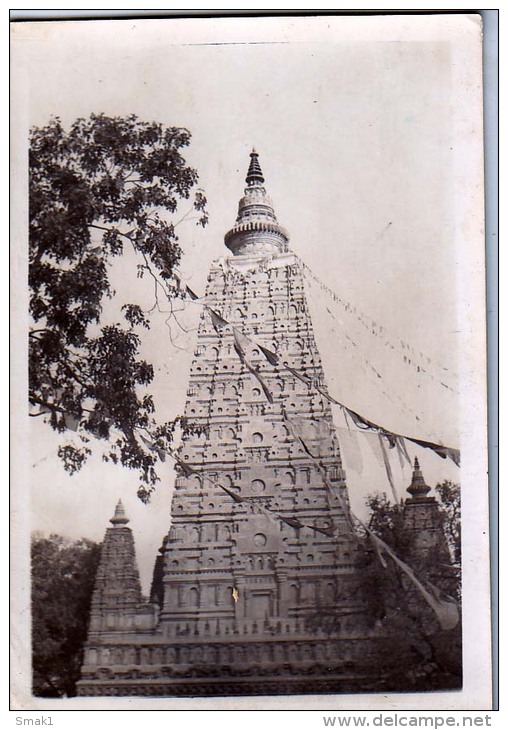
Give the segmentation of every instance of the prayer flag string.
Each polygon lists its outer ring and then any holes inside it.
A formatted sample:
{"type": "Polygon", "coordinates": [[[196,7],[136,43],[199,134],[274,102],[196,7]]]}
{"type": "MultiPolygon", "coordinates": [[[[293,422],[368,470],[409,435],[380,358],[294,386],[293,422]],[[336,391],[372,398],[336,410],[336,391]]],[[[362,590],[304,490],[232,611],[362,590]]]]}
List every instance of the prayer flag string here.
{"type": "MultiPolygon", "coordinates": [[[[358,322],[371,334],[377,337],[383,337],[386,346],[390,346],[392,350],[403,351],[408,354],[402,354],[403,362],[417,371],[426,375],[450,391],[456,392],[455,388],[442,381],[441,376],[435,377],[426,367],[432,364],[449,375],[455,376],[448,368],[439,363],[434,363],[430,359],[403,340],[389,339],[385,328],[375,321],[358,311],[356,307],[341,298],[319,279],[305,262],[300,259],[303,270],[318,287],[332,298],[335,303],[340,305],[346,312],[355,317],[358,322]]],[[[326,309],[329,314],[344,327],[344,324],[327,306],[326,309]]],[[[367,362],[368,366],[380,377],[379,373],[367,362]]],[[[356,343],[348,338],[356,348],[356,343]]]]}

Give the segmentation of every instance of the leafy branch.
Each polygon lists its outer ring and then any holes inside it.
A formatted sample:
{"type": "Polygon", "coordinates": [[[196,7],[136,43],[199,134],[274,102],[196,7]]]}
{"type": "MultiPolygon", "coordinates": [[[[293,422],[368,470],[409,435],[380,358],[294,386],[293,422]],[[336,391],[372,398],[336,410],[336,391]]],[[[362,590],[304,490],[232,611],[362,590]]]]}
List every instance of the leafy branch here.
{"type": "Polygon", "coordinates": [[[141,481],[140,496],[148,498],[158,480],[157,465],[171,447],[176,428],[186,427],[182,419],[161,424],[156,416],[153,396],[147,390],[155,377],[152,365],[140,357],[141,332],[151,327],[148,315],[136,303],[124,302],[120,307],[125,323],[104,324],[103,302],[114,295],[109,276],[110,262],[123,254],[125,241],[142,260],[137,276],[146,271],[154,281],[157,305],[159,290],[170,303],[180,295],[175,270],[183,254],[174,228],[195,212],[198,225],[207,225],[206,199],[202,191],[196,188],[197,172],[187,165],[180,151],[191,143],[189,130],[141,121],[134,115],[124,118],[101,115],[76,120],[66,132],[58,118],[52,119],[46,127],[31,129],[29,157],[30,206],[29,211],[29,272],[31,328],[29,334],[29,400],[32,417],[42,416],[55,431],[77,430],[82,447],[62,445],[58,451],[69,474],[79,470],[91,452],[87,445],[90,435],[105,445],[104,459],[137,471],[141,481]],[[173,225],[167,217],[176,213],[180,202],[190,199],[192,193],[192,207],[173,225]]]}

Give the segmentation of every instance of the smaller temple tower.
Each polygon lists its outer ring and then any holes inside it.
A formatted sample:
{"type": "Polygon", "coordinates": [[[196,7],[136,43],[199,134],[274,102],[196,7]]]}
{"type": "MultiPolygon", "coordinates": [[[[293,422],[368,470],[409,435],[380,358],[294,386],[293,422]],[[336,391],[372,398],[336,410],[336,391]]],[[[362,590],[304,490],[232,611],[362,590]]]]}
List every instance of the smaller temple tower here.
{"type": "MultiPolygon", "coordinates": [[[[82,671],[82,682],[92,675],[97,676],[97,668],[137,663],[135,646],[146,634],[154,631],[157,618],[157,605],[148,602],[142,595],[138,568],[136,560],[134,540],[122,502],[119,499],[113,516],[110,520],[112,526],[106,529],[92,598],[89,628],[82,671]]],[[[107,674],[114,669],[104,669],[103,673],[107,674]]]]}
{"type": "MultiPolygon", "coordinates": [[[[456,602],[460,599],[460,567],[452,564],[450,548],[447,541],[444,526],[444,516],[437,499],[429,494],[431,489],[426,483],[417,458],[415,458],[411,483],[407,489],[410,496],[405,502],[403,509],[403,524],[408,539],[404,558],[427,590],[446,610],[446,601],[452,600],[456,602]]],[[[435,610],[430,609],[414,586],[405,580],[407,592],[407,602],[412,614],[424,629],[425,633],[430,636],[439,629],[435,610]]],[[[442,657],[443,665],[448,667],[460,687],[461,665],[460,625],[453,635],[449,634],[446,647],[433,646],[438,655],[442,657]]],[[[439,621],[442,629],[443,612],[439,621]]],[[[421,650],[426,651],[424,645],[421,650]]]]}
{"type": "Polygon", "coordinates": [[[412,480],[407,490],[410,495],[405,502],[403,512],[404,528],[411,537],[410,558],[412,562],[418,562],[430,558],[434,561],[450,563],[450,556],[444,532],[442,515],[437,501],[434,496],[429,496],[431,489],[425,482],[417,456],[414,462],[412,480]]]}

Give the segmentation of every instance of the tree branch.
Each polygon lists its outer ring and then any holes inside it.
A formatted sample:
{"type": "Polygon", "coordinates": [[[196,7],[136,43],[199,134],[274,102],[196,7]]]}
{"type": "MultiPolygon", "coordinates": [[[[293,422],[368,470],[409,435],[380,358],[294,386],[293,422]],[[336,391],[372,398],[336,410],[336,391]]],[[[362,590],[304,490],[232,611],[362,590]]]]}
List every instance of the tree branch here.
{"type": "Polygon", "coordinates": [[[29,401],[31,404],[35,404],[43,406],[51,410],[52,411],[59,412],[67,415],[68,411],[61,407],[56,405],[57,404],[50,403],[38,397],[33,394],[29,393],[29,401]]]}

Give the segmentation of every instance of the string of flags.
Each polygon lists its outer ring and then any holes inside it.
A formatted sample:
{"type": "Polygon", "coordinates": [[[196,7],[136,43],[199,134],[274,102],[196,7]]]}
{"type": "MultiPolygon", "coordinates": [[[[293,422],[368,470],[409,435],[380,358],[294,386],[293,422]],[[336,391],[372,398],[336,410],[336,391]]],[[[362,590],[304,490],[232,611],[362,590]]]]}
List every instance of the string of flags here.
{"type": "MultiPolygon", "coordinates": [[[[258,380],[265,393],[266,384],[258,372],[246,358],[242,345],[238,343],[239,336],[244,337],[243,341],[255,346],[262,352],[268,362],[274,367],[281,365],[295,377],[309,387],[313,387],[330,403],[334,403],[347,413],[359,430],[373,431],[377,432],[388,441],[390,448],[395,448],[409,460],[405,447],[404,440],[410,441],[421,448],[430,449],[443,459],[449,458],[458,466],[460,466],[460,450],[424,439],[395,433],[384,427],[369,420],[339,401],[310,380],[307,376],[286,364],[281,362],[278,355],[241,332],[217,312],[208,305],[204,304],[205,309],[209,312],[215,330],[219,334],[224,327],[231,326],[235,337],[235,350],[250,371],[258,380]]],[[[305,262],[301,261],[302,268],[309,273],[319,285],[323,287],[339,301],[343,302],[318,279],[305,262]]],[[[201,298],[187,286],[186,291],[193,301],[201,298]]]]}
{"type": "MultiPolygon", "coordinates": [[[[378,380],[383,380],[383,376],[372,364],[369,360],[361,354],[360,349],[354,339],[346,332],[344,332],[343,341],[348,346],[350,346],[350,350],[358,360],[364,372],[374,374],[378,380]]],[[[395,393],[393,397],[381,384],[381,391],[383,395],[400,409],[409,414],[419,423],[420,418],[417,414],[404,400],[399,393],[395,393]]],[[[326,310],[332,318],[344,327],[343,322],[326,306],[326,310]]]]}
{"type": "Polygon", "coordinates": [[[306,528],[323,534],[329,537],[333,535],[335,531],[331,528],[319,527],[306,523],[291,515],[282,514],[271,509],[260,501],[259,499],[241,495],[232,489],[221,484],[207,475],[202,471],[197,469],[181,460],[174,452],[168,452],[177,464],[184,476],[189,476],[196,475],[212,484],[215,487],[220,489],[232,499],[235,503],[244,505],[267,516],[272,520],[277,520],[286,524],[295,529],[299,529],[306,528]]]}
{"type": "MultiPolygon", "coordinates": [[[[384,450],[383,439],[387,441],[390,448],[394,448],[409,461],[404,441],[409,441],[423,448],[430,449],[442,459],[450,458],[457,466],[460,466],[460,450],[431,441],[393,432],[381,425],[369,420],[333,397],[326,390],[310,380],[307,376],[297,370],[282,362],[277,354],[248,337],[220,315],[216,310],[205,304],[205,309],[209,312],[213,325],[218,334],[227,326],[232,327],[235,343],[235,350],[243,363],[259,382],[269,402],[273,404],[273,397],[264,379],[246,356],[243,343],[247,343],[258,348],[272,367],[281,366],[306,385],[318,391],[327,401],[340,407],[351,419],[357,428],[363,431],[374,431],[380,435],[380,441],[384,450]]],[[[193,300],[201,299],[187,286],[186,291],[193,300]]],[[[387,470],[388,479],[392,487],[393,478],[387,470]]]]}
{"type": "MultiPolygon", "coordinates": [[[[460,467],[460,453],[458,449],[415,437],[395,433],[380,424],[374,423],[339,401],[329,394],[326,390],[299,371],[285,363],[281,363],[279,356],[268,348],[255,342],[244,334],[225,319],[215,310],[205,303],[189,286],[185,285],[184,294],[194,301],[199,301],[209,313],[214,327],[218,335],[227,326],[232,327],[234,338],[234,349],[240,359],[247,369],[258,381],[268,401],[273,404],[273,396],[264,378],[249,360],[245,352],[245,344],[254,345],[262,352],[265,358],[272,367],[281,366],[308,387],[317,391],[330,403],[339,406],[347,420],[347,415],[360,431],[377,432],[389,483],[395,496],[395,489],[390,465],[385,446],[385,441],[391,449],[396,448],[401,462],[405,458],[409,463],[409,458],[405,445],[405,441],[409,441],[423,448],[430,449],[440,457],[444,459],[448,458],[460,467]]],[[[310,271],[303,262],[303,266],[310,271]]]]}
{"type": "MultiPolygon", "coordinates": [[[[456,375],[443,365],[436,363],[402,339],[389,338],[388,334],[383,326],[361,312],[353,305],[340,297],[318,278],[306,263],[301,261],[303,270],[318,287],[332,298],[335,303],[340,305],[344,311],[355,318],[369,334],[383,338],[386,346],[400,353],[405,364],[411,367],[419,373],[423,373],[446,389],[456,393],[455,388],[444,380],[448,377],[456,377],[456,375]],[[443,374],[436,378],[428,368],[438,368],[443,374]]],[[[326,306],[327,312],[343,326],[343,322],[326,306]]],[[[351,340],[354,347],[358,346],[351,340]]]]}

